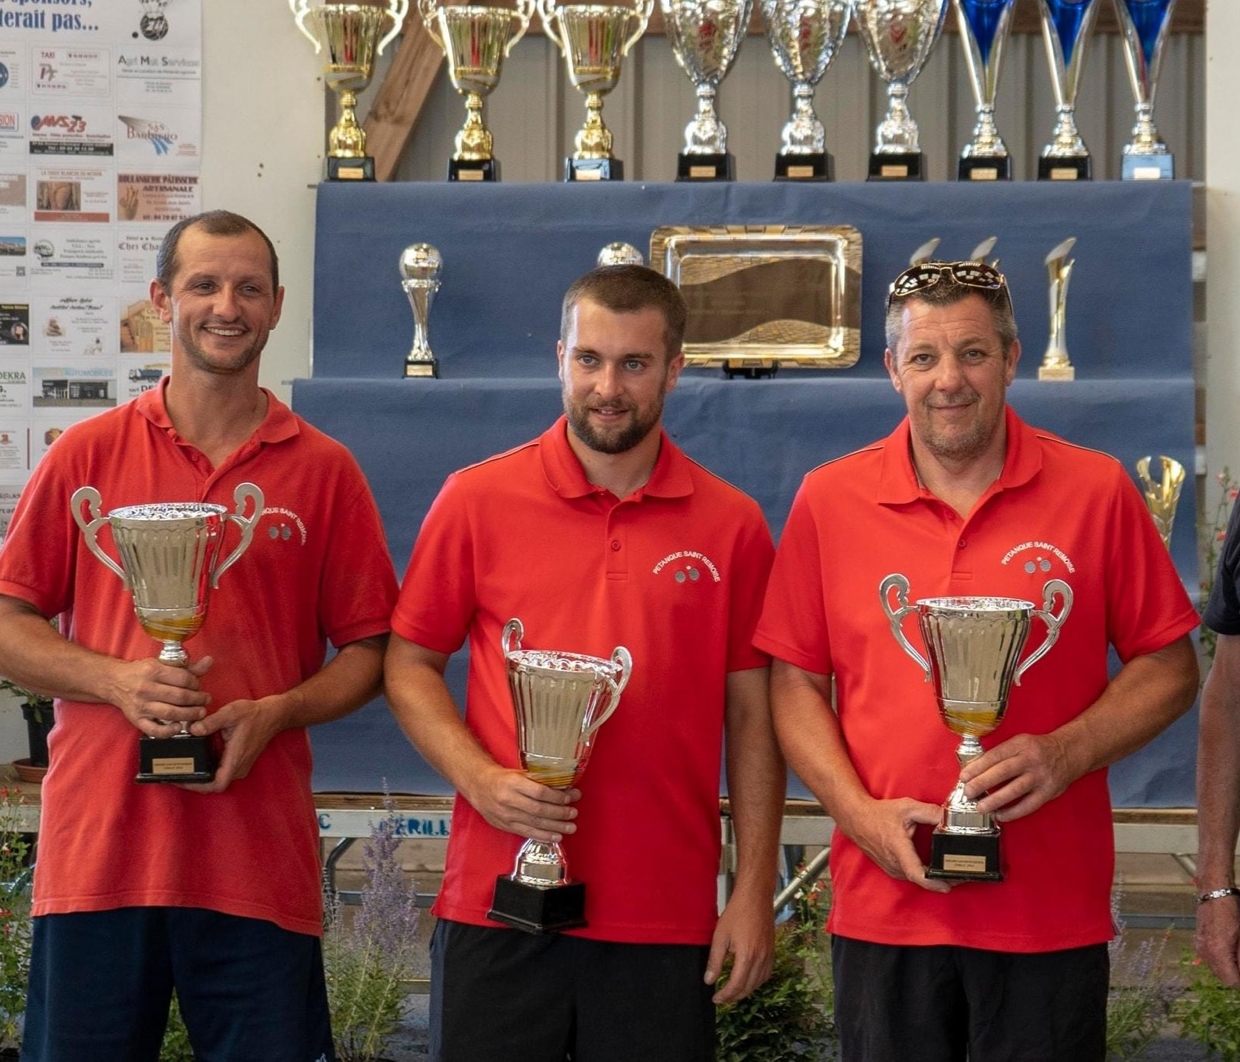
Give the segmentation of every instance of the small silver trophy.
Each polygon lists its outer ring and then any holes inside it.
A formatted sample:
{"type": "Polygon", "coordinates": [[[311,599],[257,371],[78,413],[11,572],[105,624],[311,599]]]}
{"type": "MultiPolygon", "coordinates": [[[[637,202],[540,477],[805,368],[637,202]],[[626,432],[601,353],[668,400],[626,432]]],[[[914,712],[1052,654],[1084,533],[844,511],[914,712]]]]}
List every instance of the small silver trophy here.
{"type": "Polygon", "coordinates": [[[1164,545],[1169,549],[1171,541],[1176,510],[1186,474],[1185,466],[1173,458],[1161,454],[1157,459],[1161,466],[1161,473],[1156,480],[1151,474],[1150,467],[1155,458],[1145,455],[1135,463],[1142,487],[1142,491],[1147,508],[1157,528],[1164,545]]]}
{"type": "Polygon", "coordinates": [[[596,264],[599,267],[619,265],[645,265],[645,259],[641,251],[632,245],[622,241],[617,241],[605,245],[598,253],[596,264]]]}
{"type": "Polygon", "coordinates": [[[1091,178],[1091,157],[1079,133],[1075,120],[1075,104],[1084,66],[1090,32],[1098,9],[1097,0],[1038,0],[1057,113],[1057,118],[1052,141],[1044,147],[1039,160],[1038,180],[1087,180],[1091,178]]]}
{"type": "Polygon", "coordinates": [[[977,120],[971,139],[962,150],[958,165],[958,180],[1010,180],[1012,176],[1010,155],[995,123],[994,115],[1001,57],[1010,27],[1015,0],[954,0],[969,79],[975,102],[977,120]]]}
{"type": "Polygon", "coordinates": [[[760,0],[760,10],[765,31],[776,64],[793,86],[793,114],[783,128],[781,149],[776,158],[775,180],[833,181],[833,159],[826,149],[824,127],[812,106],[816,86],[841,48],[853,8],[853,0],[760,0]]]}
{"type": "MultiPolygon", "coordinates": [[[[145,633],[162,642],[158,660],[174,667],[188,667],[189,658],[182,644],[200,630],[207,616],[208,589],[217,588],[221,575],[238,560],[251,543],[255,524],[263,513],[264,495],[253,483],[242,483],[234,489],[235,513],[228,514],[224,505],[201,502],[176,502],[126,506],[100,516],[101,495],[93,486],[82,486],[71,497],[71,509],[90,552],[119,577],[132,594],[135,614],[145,633]],[[236,523],[241,533],[240,542],[221,563],[218,558],[226,522],[236,523]],[[121,563],[108,556],[98,544],[98,534],[105,523],[109,526],[121,563]],[[91,519],[83,515],[84,504],[91,519]]],[[[141,737],[138,782],[206,782],[214,778],[215,762],[206,738],[193,736],[183,723],[180,733],[171,738],[141,737]]]]}
{"type": "Polygon", "coordinates": [[[1048,345],[1038,372],[1038,379],[1045,381],[1071,381],[1075,379],[1075,368],[1071,363],[1066,344],[1066,303],[1069,281],[1075,261],[1069,254],[1076,241],[1075,237],[1069,237],[1052,249],[1045,259],[1048,275],[1048,290],[1050,319],[1048,345]]]}
{"type": "Polygon", "coordinates": [[[411,349],[405,361],[404,374],[405,378],[430,377],[437,378],[439,374],[439,363],[430,346],[428,339],[428,321],[433,298],[439,289],[443,263],[439,251],[428,243],[415,243],[406,248],[401,254],[399,265],[403,288],[411,305],[414,321],[414,329],[411,349]]]}
{"type": "Polygon", "coordinates": [[[727,150],[727,129],[715,110],[715,99],[719,85],[726,75],[748,29],[752,0],[660,0],[666,29],[675,59],[693,83],[697,100],[697,114],[685,128],[685,149],[678,156],[677,180],[735,180],[735,159],[727,150]]]}
{"type": "Polygon", "coordinates": [[[1135,99],[1136,123],[1132,131],[1133,139],[1123,147],[1122,179],[1154,179],[1171,180],[1174,176],[1174,159],[1153,123],[1154,98],[1175,0],[1116,0],[1116,6],[1123,31],[1125,58],[1135,99]]]}
{"type": "MultiPolygon", "coordinates": [[[[522,649],[523,626],[517,617],[507,622],[500,637],[516,719],[517,739],[522,768],[530,778],[555,789],[573,788],[587,765],[596,732],[615,711],[633,669],[629,650],[617,646],[610,659],[555,651],[522,649]]],[[[585,925],[584,911],[585,885],[569,878],[567,859],[560,843],[528,839],[517,853],[513,874],[497,878],[492,907],[486,917],[532,933],[553,932],[585,925]]]]}
{"type": "MultiPolygon", "coordinates": [[[[1043,608],[1019,599],[974,596],[931,598],[908,604],[909,583],[902,574],[890,574],[880,584],[880,600],[896,641],[934,683],[936,700],[943,723],[962,740],[955,754],[961,768],[984,753],[979,738],[991,733],[1004,719],[1011,684],[1018,683],[1024,672],[1051,649],[1071,609],[1074,595],[1067,583],[1053,578],[1043,586],[1043,608]],[[1046,640],[1022,662],[1018,662],[1034,615],[1046,623],[1046,640]],[[925,658],[913,647],[901,628],[905,616],[915,612],[926,651],[925,658]],[[1052,611],[1056,596],[1063,602],[1059,614],[1052,611]],[[894,588],[899,608],[891,608],[891,592],[894,588]]],[[[1000,827],[965,794],[963,783],[958,782],[944,805],[941,823],[934,830],[927,878],[1000,882],[1003,877],[1000,855],[1000,827]]]]}

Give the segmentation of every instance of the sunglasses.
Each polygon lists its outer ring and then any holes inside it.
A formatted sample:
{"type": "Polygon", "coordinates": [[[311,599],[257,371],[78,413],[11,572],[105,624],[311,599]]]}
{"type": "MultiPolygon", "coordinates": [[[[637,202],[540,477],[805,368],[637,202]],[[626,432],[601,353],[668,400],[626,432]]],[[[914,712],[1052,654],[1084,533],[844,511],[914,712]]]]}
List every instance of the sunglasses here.
{"type": "Polygon", "coordinates": [[[903,271],[890,286],[887,304],[889,310],[894,301],[932,288],[945,277],[961,285],[986,291],[1002,291],[1011,307],[1005,276],[984,262],[974,261],[952,262],[937,262],[931,261],[917,264],[903,271]]]}

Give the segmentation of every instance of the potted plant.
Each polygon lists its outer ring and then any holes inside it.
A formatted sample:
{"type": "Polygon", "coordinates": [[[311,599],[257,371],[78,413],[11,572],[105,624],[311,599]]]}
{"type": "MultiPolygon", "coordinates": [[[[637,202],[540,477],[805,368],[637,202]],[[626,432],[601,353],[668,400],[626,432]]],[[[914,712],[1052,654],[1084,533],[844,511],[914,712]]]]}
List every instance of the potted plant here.
{"type": "MultiPolygon", "coordinates": [[[[19,685],[6,677],[0,676],[0,689],[12,694],[21,701],[21,709],[27,727],[29,759],[16,761],[15,766],[20,777],[27,781],[38,781],[49,766],[48,735],[54,724],[53,702],[51,698],[19,685]]],[[[54,618],[51,625],[58,626],[54,618]]]]}

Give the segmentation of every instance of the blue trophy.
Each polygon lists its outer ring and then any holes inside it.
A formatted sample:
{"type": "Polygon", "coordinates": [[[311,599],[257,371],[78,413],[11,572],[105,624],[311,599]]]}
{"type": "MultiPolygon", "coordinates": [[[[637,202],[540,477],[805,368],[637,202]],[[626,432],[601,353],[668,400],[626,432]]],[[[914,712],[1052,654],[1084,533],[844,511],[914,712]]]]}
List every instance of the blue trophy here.
{"type": "Polygon", "coordinates": [[[1098,8],[1096,0],[1039,0],[1042,30],[1047,50],[1057,114],[1057,118],[1052,141],[1043,150],[1039,159],[1038,180],[1088,180],[1092,177],[1090,155],[1078,131],[1075,120],[1075,102],[1083,70],[1089,36],[1098,8]]]}
{"type": "Polygon", "coordinates": [[[1015,0],[955,0],[959,31],[976,108],[977,119],[972,138],[962,149],[958,167],[958,179],[963,180],[1010,180],[1012,176],[1010,155],[995,123],[994,114],[1001,55],[1009,31],[1015,0]]]}
{"type": "Polygon", "coordinates": [[[1152,118],[1156,87],[1175,0],[1116,0],[1120,24],[1123,29],[1125,58],[1136,103],[1136,124],[1133,129],[1133,139],[1123,147],[1122,179],[1174,179],[1174,158],[1159,135],[1152,118]]]}

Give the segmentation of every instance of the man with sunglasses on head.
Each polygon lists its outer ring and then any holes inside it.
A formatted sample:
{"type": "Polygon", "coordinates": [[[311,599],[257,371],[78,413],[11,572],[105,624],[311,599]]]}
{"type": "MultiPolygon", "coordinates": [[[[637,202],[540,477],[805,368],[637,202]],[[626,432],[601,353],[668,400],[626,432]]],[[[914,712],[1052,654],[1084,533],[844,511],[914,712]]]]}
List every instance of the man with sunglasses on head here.
{"type": "MultiPolygon", "coordinates": [[[[1104,1059],[1114,841],[1105,767],[1140,747],[1192,705],[1199,675],[1189,635],[1198,619],[1137,490],[1118,461],[1028,426],[1005,403],[1021,352],[1010,298],[1003,275],[981,262],[929,262],[897,277],[888,299],[886,367],[908,415],[889,437],[807,474],[783,533],[754,644],[773,655],[772,706],[783,753],[837,823],[831,855],[836,1015],[845,1062],[1104,1059]],[[981,756],[960,769],[953,754],[958,740],[939,720],[933,688],[894,637],[878,593],[881,582],[895,571],[907,576],[912,600],[945,596],[1000,596],[1041,603],[1052,578],[1069,584],[1074,600],[1051,650],[1010,692],[1007,712],[981,756]],[[967,796],[1002,823],[1002,882],[927,878],[930,828],[943,818],[941,800],[960,780],[967,796]],[[1108,676],[1108,644],[1123,664],[1108,676]]],[[[1041,643],[1046,626],[1034,621],[1026,654],[1041,643]]]]}

